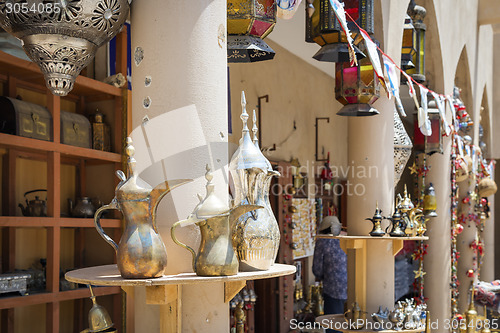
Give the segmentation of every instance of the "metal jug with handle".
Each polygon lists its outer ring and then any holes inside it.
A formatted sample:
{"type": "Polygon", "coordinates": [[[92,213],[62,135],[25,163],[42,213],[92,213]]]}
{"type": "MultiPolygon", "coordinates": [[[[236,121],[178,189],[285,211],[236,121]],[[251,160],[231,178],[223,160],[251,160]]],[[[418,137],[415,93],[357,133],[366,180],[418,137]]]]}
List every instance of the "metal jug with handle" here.
{"type": "Polygon", "coordinates": [[[202,276],[223,276],[236,275],[238,272],[238,260],[233,248],[231,234],[231,226],[240,216],[250,211],[264,207],[255,205],[242,205],[235,208],[231,209],[215,195],[212,181],[213,177],[207,164],[207,171],[206,175],[207,183],[206,187],[207,191],[206,197],[196,206],[193,212],[188,219],[176,222],[171,229],[171,235],[174,242],[191,252],[193,259],[193,269],[196,274],[202,276]],[[198,254],[189,246],[179,241],[175,235],[175,229],[179,226],[191,225],[195,224],[200,228],[201,236],[201,241],[198,254]]]}
{"type": "Polygon", "coordinates": [[[161,277],[166,269],[167,261],[167,254],[165,246],[156,227],[156,210],[161,199],[174,188],[192,181],[188,179],[166,181],[153,188],[146,184],[139,185],[136,167],[136,161],[133,157],[135,150],[132,144],[132,140],[128,136],[126,151],[128,158],[129,175],[127,179],[122,171],[117,171],[117,175],[121,180],[115,191],[115,197],[110,204],[103,206],[96,211],[94,221],[98,232],[116,251],[118,268],[123,278],[131,278],[140,279],[161,277]],[[116,209],[121,211],[125,218],[125,226],[123,234],[118,245],[103,231],[100,222],[100,217],[103,212],[110,209],[116,209]]]}

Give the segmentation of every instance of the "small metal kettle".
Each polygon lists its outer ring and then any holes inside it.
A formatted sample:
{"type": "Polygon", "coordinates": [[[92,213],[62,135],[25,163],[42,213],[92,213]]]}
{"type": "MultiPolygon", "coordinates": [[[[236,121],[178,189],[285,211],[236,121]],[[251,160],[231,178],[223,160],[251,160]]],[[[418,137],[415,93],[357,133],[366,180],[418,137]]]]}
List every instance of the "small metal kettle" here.
{"type": "Polygon", "coordinates": [[[381,223],[384,218],[381,214],[383,210],[380,210],[378,206],[378,201],[376,205],[376,210],[374,216],[371,218],[367,218],[364,220],[368,220],[372,222],[373,226],[372,230],[369,234],[374,237],[381,237],[385,235],[385,233],[381,227],[381,223]]]}
{"type": "MultiPolygon", "coordinates": [[[[392,237],[402,237],[406,236],[405,232],[406,228],[406,223],[402,217],[399,208],[396,208],[394,214],[390,217],[385,218],[392,221],[392,228],[390,233],[388,234],[392,237]]],[[[386,229],[387,234],[388,230],[391,226],[390,224],[386,229]]]]}
{"type": "Polygon", "coordinates": [[[117,265],[122,277],[127,278],[141,279],[161,277],[166,269],[167,261],[167,251],[156,226],[156,210],[162,198],[173,189],[193,180],[187,179],[164,181],[153,188],[143,181],[141,185],[136,168],[136,161],[133,157],[135,150],[132,144],[132,139],[128,136],[125,151],[128,158],[129,175],[127,179],[122,171],[117,171],[117,175],[121,180],[115,190],[115,197],[110,204],[103,206],[96,211],[94,218],[96,228],[103,239],[115,249],[117,256],[117,265]],[[110,209],[116,209],[121,211],[125,219],[125,227],[118,245],[103,231],[100,222],[100,217],[103,212],[110,209]]]}
{"type": "Polygon", "coordinates": [[[70,199],[68,199],[70,215],[73,217],[85,218],[89,218],[94,216],[96,210],[90,198],[88,197],[84,197],[77,199],[76,204],[77,205],[73,205],[73,201],[70,199]]]}
{"type": "Polygon", "coordinates": [[[27,195],[32,193],[39,192],[47,192],[47,189],[37,189],[35,190],[27,191],[24,195],[26,203],[26,208],[21,204],[18,205],[22,212],[23,216],[40,217],[47,217],[47,208],[46,199],[44,200],[40,199],[39,196],[35,196],[35,200],[28,200],[27,195]]]}
{"type": "Polygon", "coordinates": [[[212,183],[213,176],[208,165],[205,177],[207,181],[206,190],[206,197],[200,201],[191,214],[188,219],[174,223],[171,229],[171,235],[174,242],[191,252],[193,259],[193,269],[196,274],[202,276],[228,276],[237,274],[239,265],[237,257],[232,245],[231,228],[240,216],[253,210],[263,208],[263,206],[253,205],[241,205],[231,209],[217,197],[214,191],[215,187],[212,183]],[[201,236],[200,246],[197,254],[192,248],[178,240],[175,235],[175,229],[179,226],[191,225],[195,224],[200,228],[201,236]]]}

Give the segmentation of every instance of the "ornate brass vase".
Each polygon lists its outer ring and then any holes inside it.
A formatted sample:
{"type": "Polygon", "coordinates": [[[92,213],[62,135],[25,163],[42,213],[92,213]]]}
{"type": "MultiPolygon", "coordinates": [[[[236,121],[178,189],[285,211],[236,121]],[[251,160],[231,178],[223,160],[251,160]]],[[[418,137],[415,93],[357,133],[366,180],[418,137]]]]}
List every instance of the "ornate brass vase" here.
{"type": "Polygon", "coordinates": [[[173,189],[193,180],[186,179],[167,181],[161,183],[154,188],[138,185],[138,175],[135,168],[134,149],[131,138],[127,138],[126,154],[128,158],[129,177],[127,179],[122,171],[117,171],[117,175],[121,180],[115,191],[115,197],[110,204],[103,206],[96,211],[94,218],[95,224],[98,232],[115,250],[117,254],[117,264],[122,277],[140,279],[162,277],[167,264],[167,254],[165,246],[156,227],[156,213],[157,207],[162,198],[173,189]],[[110,209],[119,209],[125,217],[125,229],[118,245],[104,232],[100,224],[100,217],[103,212],[110,209]]]}
{"type": "Polygon", "coordinates": [[[193,257],[193,269],[196,274],[202,276],[223,276],[236,275],[238,272],[238,261],[232,245],[230,225],[241,215],[256,209],[263,208],[262,206],[250,205],[242,205],[235,208],[231,209],[216,196],[214,192],[214,186],[211,181],[213,177],[207,165],[207,173],[206,175],[207,183],[206,187],[207,191],[206,197],[198,204],[193,212],[188,219],[176,222],[171,229],[171,235],[174,242],[179,245],[190,251],[193,257]],[[201,236],[201,240],[198,254],[189,246],[179,241],[175,235],[175,229],[179,226],[191,225],[189,224],[195,224],[200,228],[201,236]]]}
{"type": "Polygon", "coordinates": [[[247,124],[248,117],[244,93],[242,93],[242,113],[241,118],[243,122],[242,138],[239,147],[232,157],[229,168],[234,184],[234,207],[248,204],[264,206],[259,210],[250,212],[240,217],[234,225],[232,231],[233,245],[236,250],[240,264],[240,271],[266,270],[275,263],[280,241],[280,235],[278,223],[272,211],[269,199],[269,189],[273,176],[280,176],[279,172],[274,171],[270,163],[261,152],[258,146],[258,141],[256,137],[257,129],[254,112],[254,124],[253,129],[254,141],[252,142],[247,124]]]}

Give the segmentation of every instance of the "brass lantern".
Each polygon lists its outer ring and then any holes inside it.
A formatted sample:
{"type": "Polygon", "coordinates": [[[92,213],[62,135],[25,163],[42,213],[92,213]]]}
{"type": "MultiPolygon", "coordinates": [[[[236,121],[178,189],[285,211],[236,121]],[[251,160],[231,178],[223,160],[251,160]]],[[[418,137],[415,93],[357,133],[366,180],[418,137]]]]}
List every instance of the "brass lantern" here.
{"type": "Polygon", "coordinates": [[[441,128],[441,119],[435,101],[431,100],[428,104],[428,116],[430,120],[431,124],[432,134],[429,136],[424,136],[421,131],[418,125],[418,117],[415,112],[414,119],[414,146],[416,152],[422,152],[431,155],[435,153],[443,154],[443,142],[441,128]]]}
{"type": "Polygon", "coordinates": [[[438,216],[436,212],[437,208],[437,201],[436,197],[435,190],[432,183],[431,182],[425,191],[423,207],[424,209],[424,213],[426,217],[436,217],[438,216]]]}
{"type": "MultiPolygon", "coordinates": [[[[321,49],[313,56],[316,60],[330,62],[349,62],[349,55],[346,36],[342,29],[328,0],[308,0],[306,8],[306,42],[314,42],[320,45],[321,49]]],[[[354,44],[358,44],[362,39],[354,22],[350,21],[350,16],[362,28],[371,34],[374,30],[373,0],[343,0],[345,12],[349,14],[346,19],[354,40],[354,44]]],[[[357,59],[366,57],[358,48],[354,46],[357,59]]]]}
{"type": "Polygon", "coordinates": [[[227,27],[228,35],[227,54],[228,62],[232,63],[245,62],[254,62],[274,59],[275,52],[262,40],[273,30],[276,21],[277,8],[274,0],[227,0],[227,27]]]}
{"type": "Polygon", "coordinates": [[[426,26],[423,20],[426,15],[426,10],[424,7],[417,5],[416,6],[413,0],[410,6],[409,13],[413,21],[413,25],[415,29],[416,33],[416,53],[414,57],[414,62],[415,68],[405,71],[412,76],[416,81],[421,82],[425,82],[426,79],[425,74],[425,40],[426,26]]]}
{"type": "Polygon", "coordinates": [[[408,15],[406,15],[403,33],[402,47],[401,64],[402,69],[406,71],[410,69],[414,69],[416,65],[412,62],[416,56],[417,52],[416,48],[417,42],[417,33],[412,23],[412,18],[408,15]]]}
{"type": "Polygon", "coordinates": [[[336,114],[343,116],[372,116],[380,113],[370,105],[380,97],[380,83],[371,63],[369,58],[364,58],[359,61],[357,66],[350,67],[349,63],[336,63],[335,84],[335,95],[337,100],[345,106],[336,114]]]}

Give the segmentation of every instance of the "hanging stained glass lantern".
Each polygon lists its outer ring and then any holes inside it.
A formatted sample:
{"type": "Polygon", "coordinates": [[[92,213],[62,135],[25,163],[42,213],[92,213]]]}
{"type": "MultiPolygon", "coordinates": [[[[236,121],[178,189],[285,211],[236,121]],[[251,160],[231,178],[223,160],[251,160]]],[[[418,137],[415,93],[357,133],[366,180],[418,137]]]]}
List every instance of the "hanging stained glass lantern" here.
{"type": "Polygon", "coordinates": [[[73,88],[74,83],[81,70],[89,64],[94,57],[98,48],[106,43],[119,32],[129,14],[129,1],[125,0],[49,0],[45,1],[33,0],[1,0],[0,5],[0,26],[23,42],[24,51],[40,68],[45,78],[46,84],[53,94],[61,96],[67,95],[73,88]]]}
{"type": "Polygon", "coordinates": [[[434,100],[430,100],[428,104],[428,116],[431,124],[432,134],[428,136],[423,135],[418,125],[418,116],[416,112],[414,115],[414,143],[415,151],[425,153],[429,155],[436,153],[443,154],[443,138],[441,130],[441,120],[440,116],[439,111],[434,100]]]}
{"type": "Polygon", "coordinates": [[[337,63],[335,77],[335,95],[337,100],[345,106],[336,114],[343,116],[370,116],[379,114],[379,111],[369,105],[373,103],[380,97],[380,84],[369,58],[365,58],[358,61],[358,66],[350,67],[349,63],[337,63]]]}
{"type": "Polygon", "coordinates": [[[227,0],[227,30],[228,34],[227,53],[227,58],[229,63],[252,62],[270,60],[274,58],[275,52],[263,40],[273,29],[276,23],[277,10],[275,0],[227,0]]]}
{"type": "Polygon", "coordinates": [[[417,52],[416,48],[417,42],[417,33],[412,23],[412,18],[408,15],[406,15],[403,33],[402,47],[401,64],[402,69],[406,71],[410,69],[414,69],[416,65],[412,62],[416,56],[417,52]]]}
{"type": "MultiPolygon", "coordinates": [[[[314,42],[321,46],[321,49],[313,56],[316,60],[330,62],[349,62],[349,55],[346,36],[342,29],[328,0],[308,0],[306,6],[306,42],[314,42]]],[[[362,40],[357,28],[351,18],[363,29],[370,34],[374,32],[374,27],[373,0],[343,0],[344,8],[347,14],[346,17],[349,29],[356,45],[362,40]]],[[[355,45],[355,49],[357,59],[366,57],[355,45]]]]}
{"type": "Polygon", "coordinates": [[[426,15],[426,10],[424,7],[417,5],[416,6],[413,1],[410,5],[409,13],[412,19],[413,23],[416,33],[416,52],[413,62],[416,67],[405,72],[409,73],[417,82],[425,82],[426,79],[425,74],[425,43],[426,25],[423,21],[426,15]]]}

